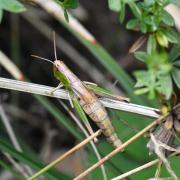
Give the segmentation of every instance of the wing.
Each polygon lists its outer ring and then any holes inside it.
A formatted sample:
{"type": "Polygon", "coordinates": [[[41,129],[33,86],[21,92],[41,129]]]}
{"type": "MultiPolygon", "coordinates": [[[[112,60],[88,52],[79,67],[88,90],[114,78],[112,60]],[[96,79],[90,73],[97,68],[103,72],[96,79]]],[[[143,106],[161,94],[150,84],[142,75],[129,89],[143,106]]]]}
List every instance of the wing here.
{"type": "Polygon", "coordinates": [[[92,91],[97,95],[101,97],[113,98],[111,99],[122,101],[129,102],[129,98],[123,97],[118,95],[114,95],[110,90],[107,90],[101,87],[94,84],[86,83],[85,82],[85,86],[92,91]]]}

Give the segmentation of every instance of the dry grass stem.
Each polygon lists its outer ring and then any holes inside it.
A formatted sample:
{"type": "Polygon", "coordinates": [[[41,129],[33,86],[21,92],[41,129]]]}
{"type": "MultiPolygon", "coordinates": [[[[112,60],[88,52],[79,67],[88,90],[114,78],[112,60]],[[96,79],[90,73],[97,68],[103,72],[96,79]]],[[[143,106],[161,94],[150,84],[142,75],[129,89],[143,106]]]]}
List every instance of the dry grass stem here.
{"type": "Polygon", "coordinates": [[[162,161],[159,159],[157,167],[155,174],[155,179],[158,179],[160,176],[162,164],[162,161]]]}
{"type": "Polygon", "coordinates": [[[158,156],[165,166],[170,175],[176,180],[178,180],[178,178],[175,173],[171,167],[169,162],[162,151],[162,150],[161,146],[162,147],[159,143],[159,142],[155,137],[153,134],[150,134],[152,142],[154,143],[155,152],[158,156]]]}
{"type": "MultiPolygon", "coordinates": [[[[8,135],[13,145],[18,152],[22,152],[22,149],[17,139],[14,131],[11,125],[10,121],[5,112],[2,105],[0,105],[0,115],[3,123],[6,129],[8,135]]],[[[32,174],[32,172],[31,168],[26,165],[20,165],[19,163],[19,166],[23,166],[20,168],[25,170],[21,170],[25,173],[26,173],[27,177],[29,175],[27,174],[32,174]]]]}
{"type": "Polygon", "coordinates": [[[2,152],[6,157],[9,161],[14,167],[17,171],[18,172],[24,177],[27,179],[28,178],[28,174],[27,174],[22,166],[23,165],[21,165],[12,158],[8,153],[4,152],[2,152]]]}
{"type": "Polygon", "coordinates": [[[102,164],[104,163],[112,157],[123,150],[123,149],[136,140],[156,125],[160,123],[166,118],[168,114],[167,114],[165,115],[164,115],[159,118],[150,124],[146,127],[131,138],[124,143],[119,147],[114,150],[106,156],[105,157],[101,159],[102,160],[98,162],[85,171],[81,174],[75,178],[75,180],[79,180],[83,178],[89,174],[91,172],[97,168],[102,164]]]}
{"type": "Polygon", "coordinates": [[[151,161],[145,164],[134,169],[123,174],[112,179],[113,180],[121,180],[125,178],[138,172],[143,170],[144,169],[148,168],[154,165],[159,162],[159,159],[158,159],[151,161]]]}
{"type": "MultiPolygon", "coordinates": [[[[4,78],[0,78],[0,88],[2,88],[19,91],[24,92],[37,94],[51,97],[68,100],[68,94],[66,90],[62,89],[60,89],[54,92],[55,93],[50,93],[54,88],[55,87],[45,86],[43,85],[26,82],[20,81],[4,78]]],[[[146,116],[156,118],[160,116],[160,111],[157,109],[139,105],[131,103],[121,102],[123,101],[114,100],[107,98],[100,98],[101,103],[106,107],[113,109],[129,112],[146,116]]]]}
{"type": "MultiPolygon", "coordinates": [[[[121,174],[121,175],[114,178],[111,180],[121,180],[125,178],[141,171],[144,169],[148,168],[158,163],[159,161],[159,159],[155,159],[155,160],[149,162],[143,165],[138,167],[123,174],[121,174]]],[[[172,157],[178,154],[180,154],[176,152],[170,155],[172,156],[169,157],[172,157]]]]}
{"type": "MultiPolygon", "coordinates": [[[[89,136],[89,135],[85,128],[83,126],[79,119],[75,116],[73,112],[65,105],[65,103],[60,100],[58,100],[60,103],[65,109],[69,114],[78,126],[85,135],[87,139],[89,136]]],[[[101,159],[101,155],[99,153],[97,148],[96,147],[95,143],[92,141],[90,141],[90,143],[93,149],[98,160],[99,162],[101,159]]],[[[101,169],[103,177],[104,180],[107,180],[107,176],[104,165],[101,165],[101,169]]]]}
{"type": "Polygon", "coordinates": [[[55,160],[43,168],[39,171],[29,178],[27,179],[29,180],[33,180],[35,179],[42,174],[54,166],[58,163],[65,159],[66,158],[70,155],[84,146],[88,143],[93,139],[101,134],[102,130],[99,130],[97,131],[92,135],[87,138],[83,141],[77,145],[75,146],[71,149],[55,160]]]}

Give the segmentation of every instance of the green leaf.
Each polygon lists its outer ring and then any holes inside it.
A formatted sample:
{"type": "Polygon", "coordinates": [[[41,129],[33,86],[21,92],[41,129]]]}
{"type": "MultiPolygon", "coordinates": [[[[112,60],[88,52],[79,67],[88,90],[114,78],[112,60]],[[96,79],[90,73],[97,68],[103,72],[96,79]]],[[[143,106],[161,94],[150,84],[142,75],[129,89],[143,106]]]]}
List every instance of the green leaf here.
{"type": "Polygon", "coordinates": [[[69,20],[68,13],[66,9],[64,9],[64,16],[67,22],[69,22],[69,20]]]}
{"type": "Polygon", "coordinates": [[[180,44],[176,45],[174,45],[171,50],[169,56],[169,58],[171,62],[175,61],[178,56],[180,56],[180,44]]]}
{"type": "Polygon", "coordinates": [[[142,13],[140,9],[137,4],[133,1],[129,1],[131,2],[128,2],[128,4],[130,7],[133,13],[136,18],[141,19],[142,13]]]}
{"type": "Polygon", "coordinates": [[[135,71],[135,73],[134,74],[137,80],[137,82],[135,86],[137,88],[139,88],[135,91],[136,95],[138,92],[138,94],[143,93],[147,93],[148,91],[148,98],[150,99],[154,99],[156,94],[155,91],[157,86],[156,77],[156,76],[153,70],[143,71],[145,70],[138,70],[140,71],[135,71]]]}
{"type": "Polygon", "coordinates": [[[157,45],[155,36],[152,34],[151,34],[148,39],[147,47],[147,51],[149,55],[150,54],[154,51],[156,50],[157,45]]]}
{"type": "Polygon", "coordinates": [[[177,36],[178,36],[175,31],[171,30],[169,31],[163,31],[163,32],[166,36],[169,42],[174,43],[178,43],[178,39],[177,36]]]}
{"type": "Polygon", "coordinates": [[[151,27],[149,27],[150,31],[155,32],[158,28],[158,24],[155,16],[151,15],[149,16],[148,16],[143,19],[145,21],[141,23],[143,24],[143,23],[149,26],[151,27]]]}
{"type": "Polygon", "coordinates": [[[67,9],[74,9],[78,7],[78,0],[65,0],[63,3],[64,8],[67,9]]]}
{"type": "Polygon", "coordinates": [[[145,34],[146,32],[147,34],[147,25],[143,22],[140,23],[140,28],[141,32],[145,34]]]}
{"type": "Polygon", "coordinates": [[[3,15],[3,11],[4,10],[0,9],[0,23],[1,23],[3,15]]]}
{"type": "Polygon", "coordinates": [[[123,23],[125,18],[125,5],[126,7],[125,3],[122,3],[121,12],[120,10],[119,18],[121,23],[123,23]]]}
{"type": "Polygon", "coordinates": [[[176,66],[180,67],[180,60],[178,60],[174,62],[173,65],[176,66]]]}
{"type": "Polygon", "coordinates": [[[180,89],[180,69],[174,67],[172,71],[172,76],[174,81],[179,89],[180,89]]]}
{"type": "Polygon", "coordinates": [[[159,44],[164,47],[168,47],[168,39],[166,35],[161,31],[159,31],[156,33],[156,37],[159,44]]]}
{"type": "Polygon", "coordinates": [[[155,81],[155,75],[152,71],[138,70],[139,71],[135,71],[134,74],[137,80],[137,83],[135,87],[140,87],[152,85],[155,81]]]}
{"type": "Polygon", "coordinates": [[[22,4],[16,0],[1,0],[0,3],[0,9],[4,9],[11,12],[18,13],[25,11],[26,9],[23,4],[22,4]]]}
{"type": "Polygon", "coordinates": [[[144,3],[146,7],[148,7],[154,5],[155,1],[156,0],[144,0],[144,3]]]}
{"type": "Polygon", "coordinates": [[[172,94],[173,88],[171,77],[172,76],[168,75],[164,76],[166,75],[162,76],[159,78],[159,83],[160,83],[157,89],[158,89],[159,93],[164,94],[166,99],[169,100],[172,94]]]}
{"type": "Polygon", "coordinates": [[[137,19],[133,19],[129,20],[126,26],[127,29],[136,29],[139,23],[139,20],[137,19]]]}
{"type": "Polygon", "coordinates": [[[161,16],[162,20],[166,25],[170,26],[174,26],[174,20],[172,16],[165,10],[163,10],[161,16]]]}
{"type": "Polygon", "coordinates": [[[134,53],[135,58],[143,62],[147,59],[148,55],[146,52],[140,51],[138,51],[134,53]]]}
{"type": "Polygon", "coordinates": [[[139,95],[144,94],[150,91],[149,90],[148,88],[141,88],[134,91],[134,93],[135,95],[139,95]]]}
{"type": "Polygon", "coordinates": [[[113,11],[117,12],[121,11],[121,0],[108,0],[108,4],[110,9],[113,11]]]}

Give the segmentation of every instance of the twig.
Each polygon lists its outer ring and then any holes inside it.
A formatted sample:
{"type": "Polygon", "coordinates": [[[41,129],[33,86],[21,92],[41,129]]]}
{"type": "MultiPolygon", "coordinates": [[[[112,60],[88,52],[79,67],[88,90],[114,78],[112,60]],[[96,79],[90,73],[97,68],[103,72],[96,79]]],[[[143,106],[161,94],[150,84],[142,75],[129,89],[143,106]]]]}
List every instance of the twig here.
{"type": "Polygon", "coordinates": [[[155,174],[155,179],[158,179],[160,176],[162,164],[162,160],[159,159],[157,167],[155,174]]]}
{"type": "Polygon", "coordinates": [[[114,150],[106,156],[105,157],[101,159],[102,160],[98,162],[85,171],[81,174],[75,178],[75,180],[79,180],[83,178],[89,174],[90,172],[94,170],[102,164],[104,163],[112,157],[123,150],[126,147],[140,137],[149,130],[156,125],[163,121],[165,117],[167,117],[168,114],[167,114],[165,115],[164,115],[159,118],[150,124],[146,127],[131,138],[124,143],[119,147],[114,150]]]}
{"type": "Polygon", "coordinates": [[[4,152],[2,152],[13,166],[14,166],[15,169],[27,179],[28,177],[27,173],[26,173],[19,163],[16,162],[8,153],[4,152]]]}
{"type": "Polygon", "coordinates": [[[75,146],[71,149],[58,158],[54,161],[52,162],[42,169],[29,178],[27,179],[29,180],[33,180],[35,179],[43,173],[50,169],[51,168],[64,159],[68,156],[81,148],[91,141],[93,139],[99,135],[101,134],[102,130],[99,130],[93,134],[77,145],[75,146]]]}
{"type": "Polygon", "coordinates": [[[8,118],[7,117],[1,104],[0,107],[0,115],[3,123],[7,131],[11,141],[13,145],[17,151],[22,152],[22,150],[19,144],[13,129],[8,118]]]}
{"type": "MultiPolygon", "coordinates": [[[[84,133],[87,138],[89,137],[89,135],[87,131],[83,126],[81,123],[74,114],[74,113],[70,111],[70,109],[64,104],[66,103],[63,103],[60,99],[59,101],[64,108],[66,109],[69,114],[79,127],[83,133],[84,133]]],[[[94,142],[92,141],[90,141],[90,143],[93,149],[98,160],[99,162],[101,159],[101,157],[96,147],[94,142]]],[[[104,165],[101,165],[101,169],[103,177],[104,180],[107,180],[107,176],[104,165]]]]}
{"type": "MultiPolygon", "coordinates": [[[[11,141],[13,145],[17,151],[22,152],[22,148],[21,148],[19,143],[17,139],[13,129],[7,116],[6,115],[6,114],[1,104],[0,106],[0,115],[3,123],[6,129],[11,141]]],[[[22,175],[26,176],[24,175],[28,176],[28,174],[32,174],[32,170],[27,166],[26,165],[22,165],[21,169],[23,170],[21,171],[25,173],[22,175]],[[22,169],[24,168],[27,172],[27,173],[22,169]]]]}
{"type": "MultiPolygon", "coordinates": [[[[55,87],[45,86],[43,85],[26,82],[20,81],[4,78],[0,78],[0,88],[2,88],[14,90],[24,92],[37,94],[52,97],[57,98],[64,99],[68,100],[68,95],[66,90],[62,89],[60,89],[54,92],[55,93],[50,93],[54,88],[55,87]]],[[[122,102],[123,101],[114,100],[107,98],[100,98],[101,103],[106,107],[132,113],[143,115],[149,117],[151,117],[156,118],[160,116],[160,111],[157,109],[139,105],[130,103],[122,102]]]]}
{"type": "MultiPolygon", "coordinates": [[[[145,164],[134,169],[123,174],[112,179],[113,180],[121,180],[131,175],[143,170],[144,169],[145,169],[154,165],[158,163],[159,161],[159,159],[155,159],[155,160],[149,162],[145,164]]],[[[169,157],[172,157],[180,153],[176,152],[174,153],[169,157]]]]}
{"type": "Polygon", "coordinates": [[[151,161],[145,164],[134,169],[123,174],[112,179],[113,180],[121,180],[131,175],[143,170],[144,169],[145,169],[154,165],[159,162],[159,159],[157,159],[152,161],[151,161]]]}

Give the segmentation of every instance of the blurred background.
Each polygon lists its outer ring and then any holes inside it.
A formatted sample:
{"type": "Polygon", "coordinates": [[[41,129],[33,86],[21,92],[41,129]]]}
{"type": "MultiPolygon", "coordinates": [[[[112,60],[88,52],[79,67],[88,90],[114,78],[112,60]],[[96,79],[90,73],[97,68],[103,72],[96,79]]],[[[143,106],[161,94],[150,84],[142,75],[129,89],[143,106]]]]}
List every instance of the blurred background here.
{"type": "MultiPolygon", "coordinates": [[[[37,60],[29,56],[32,54],[54,60],[53,39],[53,31],[56,31],[56,42],[58,59],[62,59],[65,63],[81,80],[93,82],[113,91],[114,93],[128,97],[133,94],[134,76],[133,78],[132,71],[145,68],[144,64],[139,61],[135,61],[133,56],[128,52],[134,42],[139,38],[140,34],[136,32],[126,30],[124,26],[119,23],[117,14],[109,10],[107,2],[101,1],[86,1],[80,0],[80,6],[75,10],[69,12],[95,37],[99,44],[93,49],[86,43],[83,44],[63,23],[59,22],[38,5],[32,2],[23,4],[27,7],[27,11],[20,14],[14,14],[4,11],[3,19],[0,25],[0,50],[5,54],[17,65],[24,75],[25,79],[34,83],[57,87],[58,82],[53,75],[52,65],[43,61],[37,60]],[[115,61],[117,66],[121,67],[130,80],[128,88],[121,83],[117,82],[118,79],[112,74],[113,66],[112,71],[107,68],[106,59],[115,61]],[[106,61],[98,60],[98,56],[106,61]],[[104,49],[99,48],[100,44],[104,49]]],[[[36,97],[31,94],[1,89],[1,102],[6,115],[9,119],[18,140],[21,145],[23,152],[20,156],[14,151],[17,162],[22,162],[30,166],[31,169],[36,170],[53,160],[84,139],[84,135],[73,121],[69,114],[56,99],[37,96],[36,97]]],[[[150,156],[146,147],[147,138],[142,137],[127,148],[125,152],[117,155],[104,164],[105,166],[109,179],[138,166],[156,157],[150,156]]],[[[88,167],[98,161],[97,160],[91,148],[85,148],[72,155],[55,167],[53,176],[57,175],[58,179],[71,179],[79,174],[88,167]]],[[[120,138],[124,141],[133,135],[152,121],[152,119],[113,110],[108,110],[120,138]]],[[[0,179],[5,180],[11,179],[20,178],[18,172],[11,173],[4,167],[11,164],[5,155],[1,153],[1,158],[5,164],[1,163],[0,179]]],[[[4,126],[0,121],[1,150],[6,147],[11,155],[13,148],[4,126]]],[[[101,155],[103,156],[114,149],[106,141],[102,135],[97,146],[101,155]]],[[[130,179],[146,179],[154,176],[156,167],[154,167],[127,178],[130,179]]],[[[140,97],[132,99],[134,103],[146,105],[152,107],[156,107],[155,102],[150,102],[144,97],[140,97]]],[[[102,179],[102,175],[100,169],[96,169],[87,179],[102,179]]],[[[0,73],[2,77],[14,79],[3,67],[0,67],[0,73]]],[[[173,165],[176,170],[179,161],[175,160],[173,165]]],[[[131,17],[131,13],[127,11],[126,21],[131,17]]],[[[67,101],[63,101],[70,109],[74,112],[67,101]]],[[[95,124],[91,123],[94,129],[98,129],[95,124]]],[[[121,68],[118,72],[121,77],[121,68]]],[[[45,179],[54,179],[47,176],[45,179]]],[[[165,175],[168,173],[163,170],[165,175]]]]}

